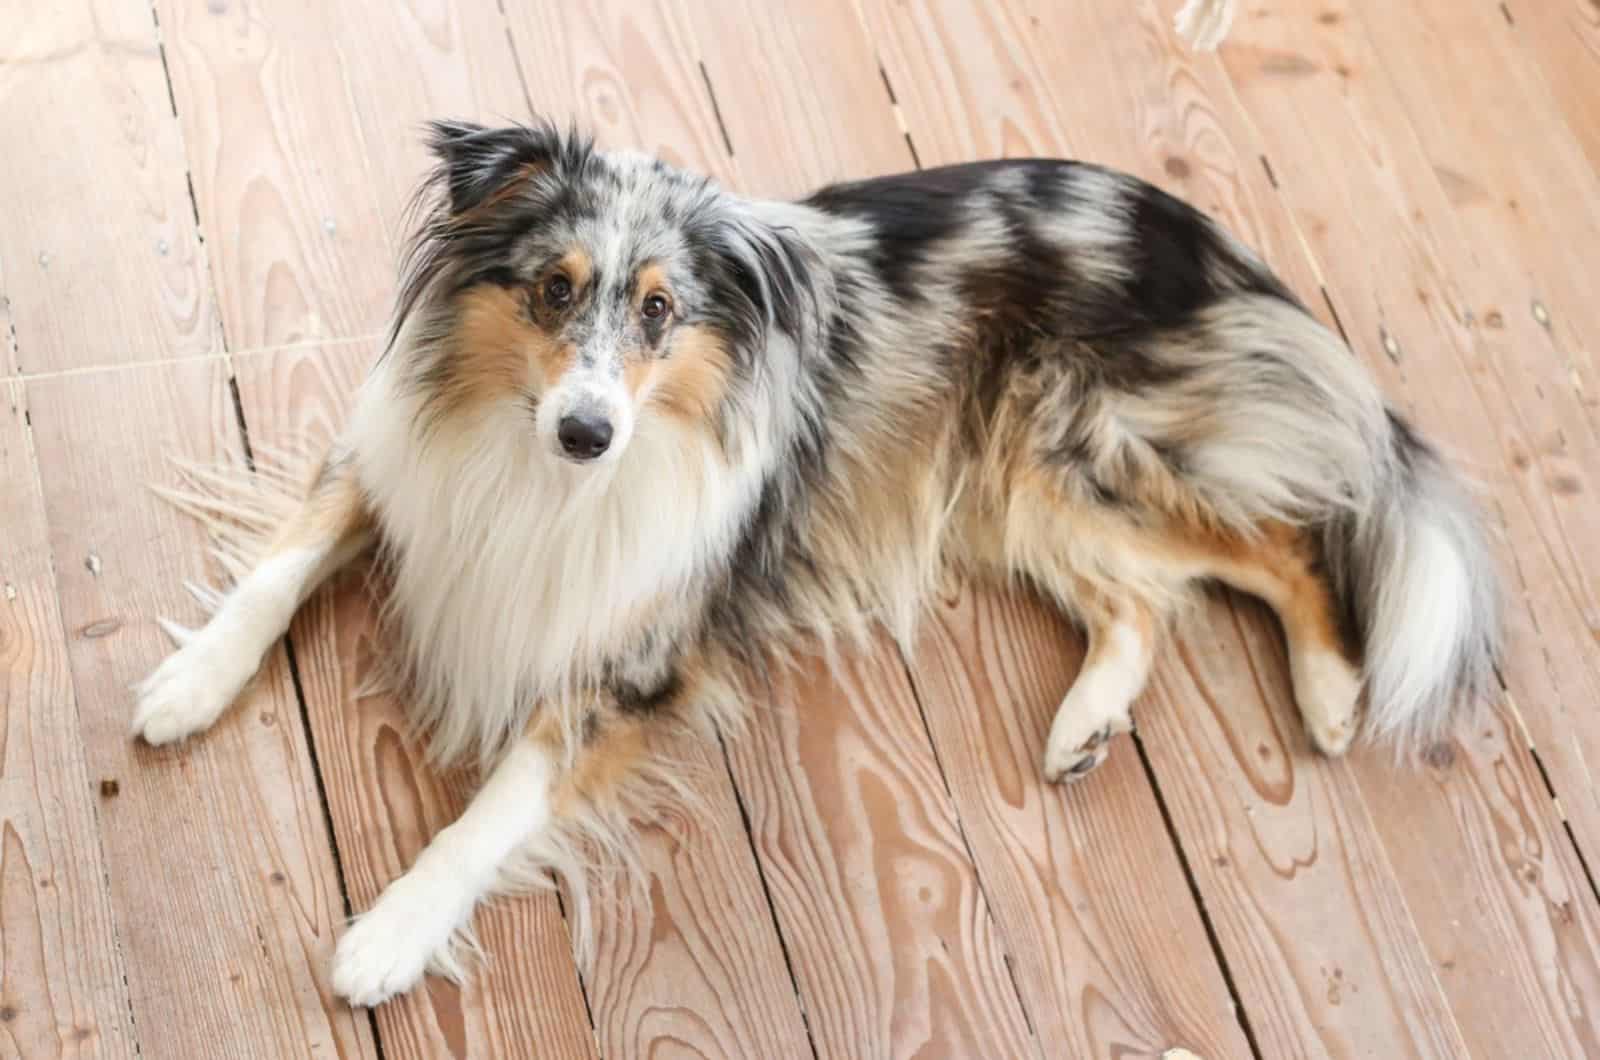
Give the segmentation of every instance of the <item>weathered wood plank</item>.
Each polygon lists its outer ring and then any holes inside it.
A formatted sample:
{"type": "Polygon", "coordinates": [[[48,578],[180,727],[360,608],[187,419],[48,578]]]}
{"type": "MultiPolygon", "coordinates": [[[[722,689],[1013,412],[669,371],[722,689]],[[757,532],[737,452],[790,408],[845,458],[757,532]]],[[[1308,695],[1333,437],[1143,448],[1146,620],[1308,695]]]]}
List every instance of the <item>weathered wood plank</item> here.
{"type": "Polygon", "coordinates": [[[255,349],[301,341],[370,334],[383,327],[391,298],[403,204],[424,171],[419,131],[424,119],[521,113],[522,95],[498,10],[491,4],[396,5],[376,2],[329,5],[307,0],[264,6],[211,0],[159,0],[176,108],[182,121],[201,223],[212,248],[212,265],[228,341],[233,350],[255,349]]]}
{"type": "Polygon", "coordinates": [[[1587,621],[1595,601],[1593,560],[1573,544],[1595,534],[1600,506],[1583,488],[1583,465],[1600,456],[1544,328],[1515,305],[1530,297],[1542,266],[1529,233],[1485,243],[1483,223],[1499,206],[1473,200],[1475,186],[1529,202],[1544,194],[1544,186],[1499,168],[1489,156],[1523,148],[1457,145],[1447,164],[1418,137],[1362,12],[1333,8],[1314,20],[1304,14],[1250,21],[1225,61],[1252,124],[1266,137],[1285,200],[1318,257],[1349,334],[1392,396],[1481,483],[1483,501],[1502,522],[1501,563],[1514,593],[1508,608],[1510,642],[1502,667],[1513,708],[1440,755],[1435,784],[1396,773],[1370,758],[1353,763],[1374,818],[1465,1035],[1486,1050],[1594,1051],[1597,1032],[1592,1014],[1557,1001],[1564,988],[1597,997],[1596,907],[1584,867],[1574,854],[1540,771],[1523,747],[1531,737],[1580,842],[1595,844],[1595,799],[1590,779],[1597,729],[1592,713],[1566,706],[1600,697],[1600,678],[1587,621]],[[1501,955],[1494,968],[1459,958],[1469,949],[1463,929],[1485,935],[1478,947],[1501,955]],[[1292,79],[1263,72],[1292,67],[1312,71],[1292,79]],[[1316,137],[1302,135],[1307,113],[1318,114],[1316,137]],[[1369,160],[1363,166],[1336,163],[1353,156],[1369,160]]]}
{"type": "Polygon", "coordinates": [[[1050,723],[1082,660],[1082,639],[1049,606],[1027,595],[972,589],[935,611],[912,663],[912,676],[995,917],[1013,946],[1011,959],[1016,982],[1045,1056],[1157,1055],[1178,1045],[1202,1056],[1245,1056],[1249,1049],[1138,757],[1128,747],[1110,758],[1091,781],[1062,790],[1041,782],[1041,759],[1050,723]]]}
{"type": "Polygon", "coordinates": [[[750,734],[729,749],[739,787],[820,1056],[988,1055],[1013,1057],[1039,1055],[1005,962],[1003,950],[900,656],[885,640],[879,649],[846,662],[832,675],[820,660],[773,682],[773,699],[758,706],[750,734]]]}
{"type": "Polygon", "coordinates": [[[0,551],[0,1010],[0,1052],[15,1056],[134,1056],[139,1047],[129,1015],[125,973],[96,824],[96,799],[110,797],[109,790],[98,793],[85,764],[61,618],[57,606],[42,498],[26,436],[24,388],[11,383],[0,416],[0,522],[6,544],[0,551]]]}
{"type": "Polygon", "coordinates": [[[0,9],[0,98],[7,114],[7,146],[0,154],[0,195],[9,205],[0,238],[6,296],[19,341],[8,353],[8,371],[30,373],[212,352],[218,342],[203,249],[198,239],[186,189],[182,147],[170,106],[151,12],[145,0],[64,0],[47,4],[12,2],[0,9]]]}
{"type": "Polygon", "coordinates": [[[1600,82],[1600,9],[1590,0],[1555,0],[1511,3],[1498,0],[1478,0],[1497,7],[1530,64],[1544,78],[1562,117],[1586,154],[1591,168],[1600,174],[1600,109],[1593,105],[1597,86],[1600,82]]]}
{"type": "MultiPolygon", "coordinates": [[[[470,776],[439,777],[425,766],[420,749],[409,742],[400,704],[387,694],[357,698],[372,662],[374,622],[360,573],[354,571],[311,599],[289,632],[353,913],[368,909],[386,885],[410,866],[429,838],[459,815],[476,783],[470,776]]],[[[594,1056],[594,1046],[566,927],[554,892],[491,903],[478,916],[475,929],[488,957],[462,989],[431,977],[424,987],[376,1010],[385,1056],[594,1056]]],[[[280,452],[326,443],[342,425],[357,388],[375,354],[375,343],[359,341],[237,357],[238,392],[253,447],[280,452]]]]}
{"type": "MultiPolygon", "coordinates": [[[[1122,5],[1108,3],[1041,18],[948,5],[931,8],[868,5],[891,77],[901,95],[914,140],[936,159],[940,150],[1020,153],[1057,118],[1067,139],[1046,149],[1078,153],[1138,172],[1208,209],[1257,246],[1315,306],[1324,264],[1302,253],[1303,234],[1274,201],[1273,180],[1285,180],[1276,152],[1282,139],[1315,152],[1326,138],[1304,136],[1306,103],[1262,145],[1233,101],[1233,88],[1212,63],[1192,61],[1167,36],[1164,21],[1146,8],[1134,19],[1122,5]],[[1072,92],[1037,72],[1066,67],[1097,92],[1072,92]],[[953,49],[985,34],[998,39],[984,48],[953,49]]],[[[1433,1050],[1450,1051],[1452,1037],[1382,1014],[1390,999],[1343,990],[1323,997],[1310,977],[1287,974],[1318,948],[1317,932],[1274,931],[1274,921],[1296,923],[1303,891],[1323,889],[1330,910],[1306,928],[1340,919],[1351,925],[1338,942],[1340,960],[1323,963],[1387,982],[1403,1010],[1417,991],[1436,1014],[1440,1003],[1423,943],[1434,943],[1421,872],[1434,859],[1464,866],[1493,842],[1494,831],[1453,828],[1455,792],[1421,803],[1433,829],[1450,835],[1450,843],[1423,853],[1401,840],[1401,831],[1382,807],[1398,795],[1385,769],[1359,761],[1360,787],[1313,764],[1293,763],[1281,778],[1292,787],[1329,784],[1339,799],[1371,805],[1380,843],[1363,827],[1339,827],[1341,809],[1297,800],[1276,812],[1275,832],[1300,815],[1302,835],[1330,834],[1348,847],[1333,859],[1353,868],[1397,862],[1407,886],[1401,892],[1367,869],[1345,881],[1338,867],[1301,875],[1293,892],[1275,882],[1272,861],[1241,864],[1238,856],[1207,841],[1217,828],[1201,785],[1183,778],[1208,738],[1184,725],[1188,746],[1177,753],[1149,739],[1150,754],[1177,821],[1185,822],[1191,802],[1204,810],[1180,828],[1263,1049],[1309,1041],[1316,1025],[1359,1041],[1431,1041],[1433,1050]],[[1408,945],[1362,926],[1371,909],[1379,909],[1408,945]],[[1421,931],[1409,927],[1412,906],[1424,906],[1421,931]],[[1265,918],[1233,916],[1238,909],[1267,909],[1265,918]],[[1245,887],[1215,869],[1247,874],[1245,887]],[[1213,901],[1211,887],[1225,887],[1229,900],[1213,901]]],[[[1503,926],[1519,919],[1536,931],[1542,919],[1497,884],[1480,878],[1480,898],[1507,918],[1476,929],[1538,962],[1547,945],[1503,926]]],[[[1276,644],[1276,633],[1254,608],[1243,608],[1245,638],[1222,637],[1234,658],[1244,645],[1276,644]]],[[[1249,55],[1280,82],[1309,65],[1292,53],[1266,49],[1249,55]]],[[[1520,793],[1539,805],[1538,785],[1525,755],[1513,770],[1520,793]]],[[[1190,691],[1170,675],[1150,697],[1182,704],[1190,691]]],[[[1347,158],[1363,156],[1352,147],[1323,156],[1321,169],[1349,169],[1347,158]]],[[[1478,760],[1486,771],[1498,763],[1503,731],[1478,760]]],[[[1244,689],[1247,710],[1267,714],[1262,692],[1244,689]]],[[[1448,990],[1456,1009],[1473,1009],[1471,990],[1448,990]]],[[[1234,816],[1227,830],[1247,835],[1262,824],[1234,816]]],[[[1372,201],[1369,192],[1342,200],[1345,212],[1372,201]]],[[[1350,267],[1374,276],[1370,261],[1351,257],[1350,267]]],[[[1548,806],[1536,832],[1552,838],[1548,806]]],[[[1286,90],[1269,79],[1262,87],[1282,99],[1286,90]]],[[[1565,897],[1575,875],[1552,888],[1565,897]]],[[[1231,44],[1223,54],[1237,57],[1245,49],[1231,44]]],[[[1149,732],[1155,708],[1142,717],[1149,732]]],[[[1298,731],[1292,710],[1283,717],[1298,731]]]]}
{"type": "Polygon", "coordinates": [[[203,535],[144,486],[169,480],[168,454],[213,461],[238,445],[233,408],[222,363],[207,359],[30,381],[28,399],[64,627],[87,775],[107,793],[99,802],[100,837],[130,997],[130,1015],[145,1055],[375,1055],[369,1024],[332,998],[326,973],[342,908],[336,869],[298,707],[281,651],[274,652],[260,679],[213,731],[180,747],[154,750],[130,739],[131,688],[171,649],[153,619],[165,615],[194,626],[203,616],[181,585],[206,573],[203,535]]]}

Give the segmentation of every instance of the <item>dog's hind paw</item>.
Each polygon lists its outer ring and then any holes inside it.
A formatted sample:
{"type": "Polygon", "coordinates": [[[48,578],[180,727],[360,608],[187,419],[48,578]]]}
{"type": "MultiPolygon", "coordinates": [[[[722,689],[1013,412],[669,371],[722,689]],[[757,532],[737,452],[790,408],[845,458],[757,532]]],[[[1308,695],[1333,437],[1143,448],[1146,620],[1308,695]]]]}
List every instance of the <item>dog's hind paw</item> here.
{"type": "Polygon", "coordinates": [[[1109,753],[1109,745],[1113,730],[1113,726],[1107,725],[1089,736],[1087,740],[1074,747],[1058,746],[1053,739],[1047,750],[1044,762],[1044,773],[1047,781],[1069,783],[1082,779],[1104,762],[1109,753]]]}

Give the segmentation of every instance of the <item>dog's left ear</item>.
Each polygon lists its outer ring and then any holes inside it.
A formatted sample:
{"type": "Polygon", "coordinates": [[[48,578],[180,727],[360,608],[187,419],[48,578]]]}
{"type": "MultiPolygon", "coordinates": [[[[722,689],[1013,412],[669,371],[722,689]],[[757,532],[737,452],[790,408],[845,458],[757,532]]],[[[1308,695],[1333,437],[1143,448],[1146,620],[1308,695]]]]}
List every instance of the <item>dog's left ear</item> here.
{"type": "Polygon", "coordinates": [[[551,128],[516,126],[493,128],[463,121],[436,121],[429,125],[428,145],[441,162],[452,213],[460,214],[473,209],[518,176],[549,165],[559,150],[559,135],[551,128]]]}

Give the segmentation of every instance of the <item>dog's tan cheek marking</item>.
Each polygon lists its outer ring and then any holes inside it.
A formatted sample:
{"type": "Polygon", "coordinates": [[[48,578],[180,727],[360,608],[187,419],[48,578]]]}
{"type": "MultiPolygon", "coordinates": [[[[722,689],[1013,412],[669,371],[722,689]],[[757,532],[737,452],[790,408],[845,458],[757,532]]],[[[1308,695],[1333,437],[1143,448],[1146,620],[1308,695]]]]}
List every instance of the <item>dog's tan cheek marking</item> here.
{"type": "Polygon", "coordinates": [[[455,339],[456,355],[448,370],[450,396],[463,401],[486,400],[523,389],[528,383],[528,355],[532,350],[538,358],[540,347],[550,345],[549,340],[524,316],[524,303],[519,293],[500,286],[482,285],[466,292],[458,298],[458,323],[455,339]]]}
{"type": "Polygon", "coordinates": [[[668,356],[657,367],[652,400],[666,412],[691,424],[702,425],[710,420],[726,395],[733,370],[733,359],[719,336],[706,328],[691,325],[678,328],[671,337],[668,356]]]}

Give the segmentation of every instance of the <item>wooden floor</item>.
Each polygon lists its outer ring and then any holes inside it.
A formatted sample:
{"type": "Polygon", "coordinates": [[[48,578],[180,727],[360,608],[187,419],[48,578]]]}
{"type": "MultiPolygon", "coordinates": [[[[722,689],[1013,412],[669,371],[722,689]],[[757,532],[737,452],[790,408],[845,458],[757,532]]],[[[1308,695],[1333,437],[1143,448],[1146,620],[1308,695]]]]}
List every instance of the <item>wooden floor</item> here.
{"type": "Polygon", "coordinates": [[[1168,28],[1177,0],[829,0],[811,3],[476,0],[2,0],[0,10],[0,285],[6,373],[0,456],[0,1056],[1099,1057],[1186,1048],[1201,1056],[1600,1057],[1600,792],[1600,9],[1593,0],[1252,0],[1219,56],[1186,54],[1168,28]],[[532,109],[709,172],[750,194],[791,195],[823,181],[996,155],[1069,154],[1130,169],[1214,212],[1262,252],[1485,487],[1512,587],[1504,695],[1489,721],[1405,772],[1368,751],[1334,764],[1312,757],[1291,705],[1277,629],[1257,604],[1219,594],[1164,654],[1129,737],[1092,781],[1064,791],[1038,777],[1046,726],[1079,661],[1080,641],[1032,601],[969,593],[941,605],[912,659],[889,649],[781,690],[744,743],[694,748],[706,808],[647,831],[641,892],[596,910],[593,955],[580,959],[556,894],[498,903],[480,919],[489,962],[463,990],[438,982],[369,1016],[331,997],[327,963],[346,915],[364,909],[461,805],[471,779],[430,776],[387,701],[352,702],[368,653],[363,604],[349,591],[319,597],[244,701],[210,735],[175,753],[131,744],[129,689],[167,650],[154,617],[199,618],[182,582],[208,573],[198,530],[143,487],[169,478],[168,455],[215,459],[335,428],[383,327],[406,196],[424,166],[416,126],[427,117],[526,118],[532,109]]]}

